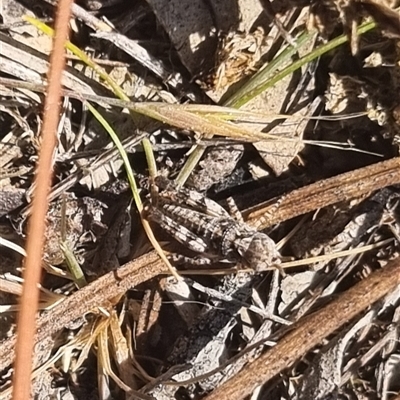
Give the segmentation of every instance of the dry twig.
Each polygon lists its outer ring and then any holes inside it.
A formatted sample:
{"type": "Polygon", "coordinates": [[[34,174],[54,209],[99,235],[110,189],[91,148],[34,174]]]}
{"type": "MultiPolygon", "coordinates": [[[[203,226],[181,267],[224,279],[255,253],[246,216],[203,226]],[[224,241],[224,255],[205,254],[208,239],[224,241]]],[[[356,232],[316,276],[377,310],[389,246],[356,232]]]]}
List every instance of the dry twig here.
{"type": "Polygon", "coordinates": [[[65,61],[65,55],[64,44],[68,35],[71,0],[62,0],[59,4],[55,23],[57,34],[54,39],[49,74],[49,85],[44,108],[44,114],[41,149],[38,162],[35,183],[35,191],[32,208],[32,214],[29,224],[26,249],[27,253],[25,268],[23,290],[21,298],[21,307],[18,322],[18,332],[16,344],[15,373],[13,379],[13,400],[23,400],[29,398],[30,388],[33,344],[36,324],[35,323],[39,294],[38,285],[40,278],[42,261],[46,215],[48,207],[48,201],[47,197],[50,190],[54,149],[56,145],[56,133],[59,117],[61,90],[61,79],[65,61]]]}

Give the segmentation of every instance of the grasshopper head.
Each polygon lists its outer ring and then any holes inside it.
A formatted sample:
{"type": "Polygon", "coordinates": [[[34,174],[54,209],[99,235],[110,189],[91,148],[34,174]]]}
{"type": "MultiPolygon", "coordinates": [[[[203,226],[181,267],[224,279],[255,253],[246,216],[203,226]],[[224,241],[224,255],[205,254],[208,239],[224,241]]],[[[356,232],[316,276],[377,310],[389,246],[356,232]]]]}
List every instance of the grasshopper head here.
{"type": "Polygon", "coordinates": [[[256,233],[252,235],[241,239],[240,244],[238,247],[238,251],[251,268],[258,272],[263,271],[280,263],[280,255],[276,248],[275,242],[267,235],[263,233],[256,233]]]}

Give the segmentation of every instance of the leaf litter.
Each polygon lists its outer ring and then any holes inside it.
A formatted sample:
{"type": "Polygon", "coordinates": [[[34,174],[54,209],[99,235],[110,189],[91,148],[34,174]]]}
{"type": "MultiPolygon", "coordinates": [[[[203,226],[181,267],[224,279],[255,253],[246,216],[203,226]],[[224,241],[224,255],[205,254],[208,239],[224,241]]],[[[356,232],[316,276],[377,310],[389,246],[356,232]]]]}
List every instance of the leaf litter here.
{"type": "MultiPolygon", "coordinates": [[[[144,205],[149,203],[155,189],[140,139],[150,140],[159,174],[197,191],[200,199],[212,198],[228,210],[231,196],[242,211],[268,200],[277,208],[288,193],[309,184],[398,156],[399,51],[396,3],[380,1],[283,1],[278,3],[239,1],[227,5],[148,1],[127,5],[117,0],[106,6],[87,0],[84,8],[74,5],[71,41],[82,50],[91,48],[91,55],[129,94],[131,104],[107,105],[100,98],[112,98],[115,91],[78,58],[70,56],[63,83],[66,90],[59,130],[45,248],[43,289],[59,300],[77,294],[62,245],[66,242],[89,283],[95,286],[99,279],[151,250],[130,194],[120,155],[113,147],[101,124],[95,121],[80,98],[97,96],[97,109],[118,134],[129,157],[144,205]],[[343,42],[290,72],[294,63],[339,38],[343,42]],[[287,68],[290,73],[257,96],[247,97],[246,88],[259,88],[287,68]],[[372,27],[360,35],[359,23],[372,27]],[[142,117],[132,117],[126,110],[138,111],[142,117]],[[230,114],[223,106],[241,108],[230,114]],[[220,106],[214,113],[206,108],[211,105],[220,106]],[[262,121],[261,115],[273,117],[271,122],[262,121]],[[197,111],[189,109],[192,101],[199,107],[197,111]],[[314,25],[318,33],[304,31],[314,25]],[[295,47],[308,34],[306,44],[295,47]]],[[[115,297],[104,297],[92,310],[71,320],[35,348],[32,392],[36,398],[139,398],[148,399],[205,398],[280,341],[291,324],[323,307],[342,292],[398,256],[399,220],[399,192],[397,184],[310,212],[304,218],[284,221],[262,233],[281,245],[281,270],[256,273],[239,264],[232,267],[221,254],[206,266],[199,255],[154,224],[153,229],[160,244],[181,273],[180,280],[162,275],[149,279],[115,297]],[[327,255],[325,261],[282,271],[286,260],[327,255]],[[386,243],[361,254],[356,249],[382,242],[386,243]],[[337,259],[331,255],[348,250],[350,254],[337,259]]],[[[0,113],[1,127],[0,162],[1,310],[2,341],[13,340],[16,313],[6,309],[19,301],[13,282],[21,280],[22,257],[6,244],[23,245],[32,187],[32,176],[40,144],[41,107],[48,63],[46,38],[23,19],[24,14],[44,19],[52,16],[52,5],[30,11],[13,0],[6,0],[2,10],[0,81],[0,113]]],[[[277,377],[254,390],[254,398],[314,399],[337,398],[394,398],[400,391],[395,372],[400,361],[398,323],[400,294],[397,289],[305,353],[277,377]]],[[[1,398],[9,398],[12,369],[8,362],[2,362],[1,398]]],[[[51,306],[42,312],[42,317],[51,316],[51,306]]],[[[52,298],[43,294],[43,303],[52,298]]]]}

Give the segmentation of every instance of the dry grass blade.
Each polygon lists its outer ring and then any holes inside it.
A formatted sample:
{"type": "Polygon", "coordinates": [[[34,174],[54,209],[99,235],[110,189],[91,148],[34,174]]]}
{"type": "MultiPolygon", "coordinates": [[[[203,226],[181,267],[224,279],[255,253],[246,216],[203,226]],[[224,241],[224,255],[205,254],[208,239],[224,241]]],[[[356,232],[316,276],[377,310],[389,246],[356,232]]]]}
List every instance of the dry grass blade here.
{"type": "MultiPolygon", "coordinates": [[[[272,123],[277,120],[284,119],[291,123],[310,120],[342,121],[347,119],[363,117],[367,114],[364,112],[338,116],[322,116],[318,117],[300,116],[285,114],[265,114],[261,112],[249,112],[223,106],[169,104],[153,102],[134,102],[95,95],[64,90],[63,94],[75,99],[92,101],[102,106],[108,105],[127,109],[186,131],[193,131],[205,135],[205,139],[215,135],[232,139],[239,142],[251,142],[267,140],[272,141],[305,144],[328,147],[357,152],[361,150],[344,143],[321,141],[312,141],[269,134],[247,127],[241,126],[241,123],[263,124],[272,123]]],[[[0,78],[0,83],[15,88],[28,88],[33,91],[44,92],[46,86],[39,84],[35,84],[11,80],[6,78],[0,78]]],[[[369,153],[375,155],[379,154],[369,153]]]]}
{"type": "Polygon", "coordinates": [[[394,158],[376,164],[340,175],[305,187],[291,192],[290,194],[284,196],[273,205],[269,204],[265,206],[261,204],[254,209],[249,209],[244,212],[245,217],[249,224],[257,227],[257,229],[262,229],[317,209],[323,207],[339,202],[363,196],[382,188],[400,183],[400,158],[394,158]]]}

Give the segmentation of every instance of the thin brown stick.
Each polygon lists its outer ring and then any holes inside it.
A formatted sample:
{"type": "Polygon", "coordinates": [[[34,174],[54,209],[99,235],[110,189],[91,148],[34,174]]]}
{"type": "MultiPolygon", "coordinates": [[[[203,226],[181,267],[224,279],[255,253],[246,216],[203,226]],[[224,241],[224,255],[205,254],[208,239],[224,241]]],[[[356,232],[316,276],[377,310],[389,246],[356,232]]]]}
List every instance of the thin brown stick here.
{"type": "Polygon", "coordinates": [[[400,283],[400,259],[398,258],[389,263],[386,267],[373,273],[350,289],[342,294],[335,300],[322,309],[301,319],[291,327],[292,329],[277,345],[268,351],[234,377],[226,382],[204,399],[206,400],[221,400],[242,399],[251,394],[256,387],[265,383],[290,366],[303,355],[320,343],[325,338],[368,307],[396,288],[400,283]]]}
{"type": "Polygon", "coordinates": [[[346,201],[364,196],[372,192],[388,186],[400,183],[400,157],[391,159],[336,176],[304,187],[293,191],[279,199],[276,203],[261,204],[244,212],[244,217],[248,224],[255,226],[260,230],[295,217],[342,201],[346,201]]]}
{"type": "Polygon", "coordinates": [[[70,14],[71,0],[60,0],[57,12],[55,26],[56,34],[53,43],[49,76],[49,85],[45,103],[41,146],[34,185],[35,189],[32,206],[32,215],[29,223],[26,249],[27,255],[25,266],[23,288],[20,312],[18,318],[18,326],[16,346],[15,372],[13,378],[13,400],[27,400],[30,396],[30,387],[34,338],[36,326],[35,321],[37,311],[39,295],[38,284],[40,280],[46,216],[48,205],[47,197],[51,186],[52,162],[56,140],[56,133],[59,117],[62,73],[65,63],[64,44],[67,39],[70,14]]]}

